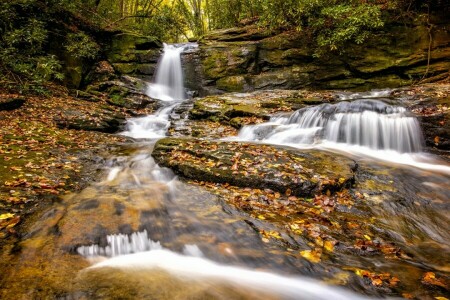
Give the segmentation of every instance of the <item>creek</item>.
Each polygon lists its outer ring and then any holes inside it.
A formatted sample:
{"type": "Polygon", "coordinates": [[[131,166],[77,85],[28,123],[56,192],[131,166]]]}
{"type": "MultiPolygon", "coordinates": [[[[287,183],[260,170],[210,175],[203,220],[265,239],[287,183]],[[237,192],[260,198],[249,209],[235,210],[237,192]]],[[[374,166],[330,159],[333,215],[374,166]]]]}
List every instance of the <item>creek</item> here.
{"type": "Polygon", "coordinates": [[[444,277],[450,270],[448,215],[450,190],[448,184],[450,169],[448,163],[424,151],[424,144],[419,122],[401,104],[401,100],[388,97],[389,91],[341,95],[338,104],[324,104],[301,109],[293,113],[273,116],[268,122],[243,127],[237,136],[226,140],[273,144],[283,147],[299,149],[317,149],[349,157],[358,163],[355,188],[365,202],[335,211],[331,223],[359,226],[363,240],[375,242],[357,249],[346,246],[354,242],[345,230],[330,230],[329,234],[342,244],[332,253],[324,254],[320,262],[311,262],[298,255],[299,250],[308,249],[308,240],[285,233],[282,223],[272,223],[262,218],[252,219],[248,214],[209,190],[178,177],[169,169],[157,165],[151,155],[155,142],[166,135],[174,108],[188,100],[183,85],[180,56],[185,46],[166,45],[154,83],[149,85],[148,94],[161,101],[161,107],[152,115],[130,119],[123,134],[136,142],[122,145],[105,162],[103,179],[77,194],[70,195],[36,218],[28,236],[23,239],[17,252],[16,269],[11,276],[15,278],[13,286],[26,292],[17,298],[30,297],[72,299],[100,298],[123,299],[204,299],[363,299],[375,297],[400,296],[406,291],[421,299],[442,295],[444,290],[420,285],[424,273],[431,272],[444,277]],[[280,239],[271,240],[261,239],[260,231],[281,233],[280,239]],[[377,242],[399,250],[375,252],[377,242]],[[391,285],[372,284],[376,279],[392,281],[391,285]],[[394,284],[394,275],[401,280],[399,285],[394,284]],[[374,274],[360,275],[369,268],[374,274]]]}

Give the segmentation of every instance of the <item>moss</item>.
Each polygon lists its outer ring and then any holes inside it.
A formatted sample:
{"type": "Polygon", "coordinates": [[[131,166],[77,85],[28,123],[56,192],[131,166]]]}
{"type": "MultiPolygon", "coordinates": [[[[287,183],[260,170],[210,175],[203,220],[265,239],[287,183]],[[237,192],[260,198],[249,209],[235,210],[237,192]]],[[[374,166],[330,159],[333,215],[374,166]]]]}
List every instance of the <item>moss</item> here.
{"type": "Polygon", "coordinates": [[[244,76],[231,76],[229,77],[225,77],[218,80],[216,84],[219,89],[229,92],[240,92],[244,91],[246,83],[244,76]]]}
{"type": "Polygon", "coordinates": [[[113,94],[112,96],[111,94],[108,102],[114,105],[123,107],[124,106],[126,105],[126,102],[122,95],[117,94],[113,94]]]}
{"type": "Polygon", "coordinates": [[[131,74],[135,72],[137,68],[137,65],[134,63],[115,63],[111,65],[113,66],[113,67],[116,71],[117,72],[121,74],[131,74]]]}

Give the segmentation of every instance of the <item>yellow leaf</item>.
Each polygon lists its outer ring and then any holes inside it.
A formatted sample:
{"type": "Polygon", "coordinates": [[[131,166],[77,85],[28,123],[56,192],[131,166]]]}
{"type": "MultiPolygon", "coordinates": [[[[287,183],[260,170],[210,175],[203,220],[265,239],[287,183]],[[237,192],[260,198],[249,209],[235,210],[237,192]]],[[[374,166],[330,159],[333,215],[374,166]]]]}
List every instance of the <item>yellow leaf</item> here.
{"type": "Polygon", "coordinates": [[[313,250],[304,250],[300,252],[300,255],[304,258],[311,262],[316,263],[320,262],[321,261],[320,256],[321,258],[321,253],[318,252],[313,250]]]}
{"type": "Polygon", "coordinates": [[[4,220],[14,217],[14,214],[8,213],[4,214],[1,214],[0,216],[0,220],[4,220]]]}
{"type": "Polygon", "coordinates": [[[325,241],[324,244],[324,248],[329,252],[333,252],[334,248],[334,243],[331,241],[325,241]]]}
{"type": "Polygon", "coordinates": [[[365,238],[369,241],[371,241],[371,237],[367,235],[364,235],[365,238]]]}

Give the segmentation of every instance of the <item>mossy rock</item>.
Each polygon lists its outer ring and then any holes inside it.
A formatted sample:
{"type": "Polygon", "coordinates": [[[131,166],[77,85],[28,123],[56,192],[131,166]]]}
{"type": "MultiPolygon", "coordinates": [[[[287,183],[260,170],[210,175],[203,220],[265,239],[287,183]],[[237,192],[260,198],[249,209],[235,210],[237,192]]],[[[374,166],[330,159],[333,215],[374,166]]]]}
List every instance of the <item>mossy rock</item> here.
{"type": "Polygon", "coordinates": [[[94,102],[99,102],[100,100],[101,99],[97,97],[97,95],[92,94],[87,91],[75,90],[71,90],[70,93],[71,96],[75,98],[81,99],[85,101],[94,102]]]}
{"type": "Polygon", "coordinates": [[[117,72],[121,74],[130,74],[135,73],[135,72],[137,69],[138,68],[136,63],[114,63],[112,64],[116,72],[117,72]]]}
{"type": "Polygon", "coordinates": [[[157,38],[149,36],[144,36],[135,34],[127,33],[121,33],[113,36],[111,46],[112,50],[136,49],[137,50],[145,50],[157,48],[161,48],[162,44],[157,38]]]}
{"type": "Polygon", "coordinates": [[[246,87],[246,80],[244,76],[231,76],[229,77],[225,77],[218,80],[216,84],[219,89],[229,92],[241,92],[245,91],[246,87]]]}
{"type": "Polygon", "coordinates": [[[152,64],[150,63],[148,64],[139,64],[135,67],[137,67],[136,72],[137,70],[137,73],[145,75],[153,75],[155,72],[156,68],[156,64],[152,64]]]}
{"type": "Polygon", "coordinates": [[[329,96],[326,92],[327,99],[321,97],[306,91],[286,90],[274,90],[270,91],[260,91],[249,93],[232,93],[215,96],[210,96],[197,99],[194,103],[193,107],[189,112],[190,119],[207,119],[220,122],[229,123],[231,119],[238,117],[253,117],[268,120],[273,113],[283,112],[287,112],[299,109],[307,105],[312,105],[329,102],[329,96]]]}
{"type": "Polygon", "coordinates": [[[238,42],[228,45],[216,44],[210,47],[206,46],[202,49],[202,66],[204,74],[207,79],[218,79],[230,75],[245,74],[253,72],[253,68],[255,64],[257,47],[255,44],[249,43],[236,43],[238,42]]]}
{"type": "Polygon", "coordinates": [[[354,161],[339,155],[313,150],[304,151],[298,150],[288,150],[284,148],[266,145],[232,142],[220,142],[190,139],[165,138],[157,142],[153,151],[152,155],[159,164],[171,168],[179,175],[195,180],[229,184],[237,186],[264,189],[268,188],[283,193],[288,193],[298,196],[309,197],[319,193],[327,193],[341,190],[354,182],[354,171],[357,165],[354,161]]]}

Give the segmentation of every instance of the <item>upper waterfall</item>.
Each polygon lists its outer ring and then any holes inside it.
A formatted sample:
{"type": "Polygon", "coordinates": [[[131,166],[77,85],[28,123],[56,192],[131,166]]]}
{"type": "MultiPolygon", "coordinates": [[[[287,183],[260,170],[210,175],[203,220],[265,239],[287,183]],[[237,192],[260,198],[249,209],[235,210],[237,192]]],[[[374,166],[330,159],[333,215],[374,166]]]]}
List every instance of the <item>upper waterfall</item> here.
{"type": "Polygon", "coordinates": [[[147,92],[150,97],[161,100],[166,101],[182,100],[186,99],[186,94],[184,88],[184,83],[181,59],[181,54],[184,50],[185,46],[183,45],[179,47],[172,45],[164,44],[164,52],[158,64],[154,83],[150,84],[147,92]]]}

